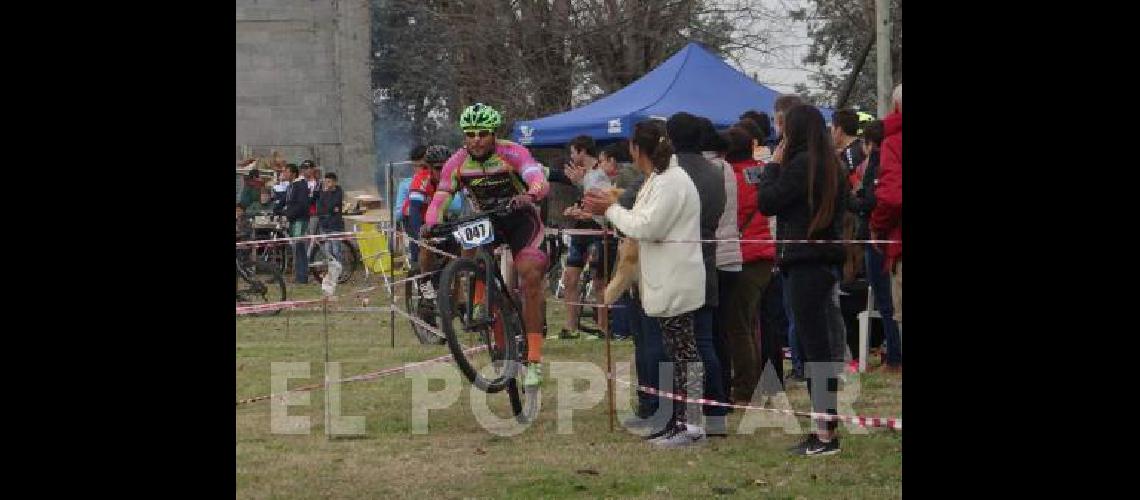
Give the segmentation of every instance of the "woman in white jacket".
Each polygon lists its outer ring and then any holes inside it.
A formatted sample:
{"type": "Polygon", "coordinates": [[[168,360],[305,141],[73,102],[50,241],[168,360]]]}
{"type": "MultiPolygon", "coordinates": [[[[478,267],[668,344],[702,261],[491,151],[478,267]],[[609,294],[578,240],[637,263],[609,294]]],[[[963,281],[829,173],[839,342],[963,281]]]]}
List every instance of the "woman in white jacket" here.
{"type": "MultiPolygon", "coordinates": [[[[667,353],[673,364],[673,392],[700,398],[703,373],[694,338],[694,311],[705,303],[705,271],[700,244],[700,207],[698,193],[691,179],[679,166],[663,123],[653,120],[645,120],[635,125],[630,142],[630,153],[636,167],[647,176],[631,210],[627,210],[617,204],[612,194],[596,190],[586,193],[584,208],[595,214],[604,214],[616,228],[629,237],[639,240],[639,293],[646,315],[659,319],[667,353]],[[664,243],[660,240],[685,241],[664,243]]],[[[687,446],[704,441],[704,430],[696,424],[686,424],[687,420],[700,418],[700,405],[689,405],[688,416],[683,405],[675,402],[670,423],[660,432],[650,436],[651,443],[663,447],[687,446]]]]}

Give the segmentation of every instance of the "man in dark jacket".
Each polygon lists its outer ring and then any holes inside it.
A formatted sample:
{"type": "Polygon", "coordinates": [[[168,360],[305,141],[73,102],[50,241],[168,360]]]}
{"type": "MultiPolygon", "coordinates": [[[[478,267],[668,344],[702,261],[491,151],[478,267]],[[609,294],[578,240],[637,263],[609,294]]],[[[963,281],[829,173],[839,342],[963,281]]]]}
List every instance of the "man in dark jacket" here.
{"type": "MultiPolygon", "coordinates": [[[[290,182],[286,193],[284,214],[289,224],[290,232],[290,237],[300,237],[306,234],[308,222],[308,211],[310,195],[307,183],[304,178],[299,177],[299,170],[296,165],[289,164],[286,170],[285,177],[290,182]]],[[[307,283],[308,274],[307,245],[304,241],[294,242],[295,283],[302,284],[307,283]]]]}
{"type": "MultiPolygon", "coordinates": [[[[318,228],[320,234],[343,232],[345,227],[342,215],[343,206],[343,190],[337,183],[338,179],[336,173],[330,172],[324,175],[323,189],[319,192],[317,204],[318,228]]],[[[328,241],[323,244],[325,248],[335,259],[340,260],[343,242],[339,241],[328,241]]]]}
{"type": "MultiPolygon", "coordinates": [[[[702,128],[698,117],[687,112],[679,112],[670,117],[665,125],[680,166],[688,175],[697,189],[700,203],[700,232],[702,240],[713,240],[726,202],[726,195],[722,170],[711,163],[701,153],[702,128]]],[[[701,246],[706,278],[705,304],[694,313],[694,336],[704,368],[705,398],[727,403],[727,393],[722,380],[719,360],[716,355],[712,328],[718,305],[718,289],[715,242],[703,242],[701,246]]],[[[719,425],[718,419],[709,419],[707,432],[711,435],[721,435],[725,432],[719,425]]],[[[726,414],[726,408],[718,406],[705,406],[705,413],[710,416],[721,417],[726,414]]]]}

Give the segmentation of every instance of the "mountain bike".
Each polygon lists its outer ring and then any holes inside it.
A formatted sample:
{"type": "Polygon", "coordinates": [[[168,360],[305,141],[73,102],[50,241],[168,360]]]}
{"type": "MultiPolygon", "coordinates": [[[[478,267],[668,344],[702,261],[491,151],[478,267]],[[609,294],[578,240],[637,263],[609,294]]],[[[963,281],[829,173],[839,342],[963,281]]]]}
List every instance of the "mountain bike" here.
{"type": "MultiPolygon", "coordinates": [[[[262,304],[286,300],[286,289],[283,276],[274,264],[253,259],[250,250],[238,249],[236,260],[236,276],[237,306],[262,304]]],[[[269,316],[279,314],[279,310],[251,313],[260,316],[269,316]]]]}
{"type": "MultiPolygon", "coordinates": [[[[436,327],[436,312],[438,281],[437,274],[416,279],[410,279],[404,283],[404,300],[406,311],[431,325],[436,327]]],[[[409,320],[413,333],[422,345],[439,345],[447,343],[447,339],[413,321],[409,320]]],[[[405,256],[403,262],[406,276],[411,277],[423,271],[413,267],[411,263],[411,259],[406,257],[410,251],[410,245],[405,245],[405,256]]],[[[457,253],[457,248],[453,248],[449,240],[440,245],[442,250],[449,253],[457,253]]],[[[443,256],[436,256],[434,262],[442,262],[443,256]]],[[[441,263],[436,269],[443,267],[441,263]]]]}
{"type": "Polygon", "coordinates": [[[556,298],[560,298],[561,277],[563,272],[562,255],[566,246],[560,230],[558,233],[545,235],[543,243],[543,251],[547,256],[550,264],[547,270],[546,277],[550,292],[556,298]]]}
{"type": "Polygon", "coordinates": [[[434,238],[453,239],[466,250],[475,250],[474,255],[454,259],[445,266],[441,276],[438,297],[439,323],[446,336],[449,348],[460,371],[474,386],[487,393],[496,393],[506,389],[510,399],[512,411],[519,423],[534,420],[540,407],[541,393],[539,386],[524,386],[522,379],[526,371],[522,369],[527,343],[518,300],[506,285],[492,253],[495,243],[494,222],[514,212],[508,203],[501,202],[484,212],[433,226],[428,236],[434,238]],[[477,296],[480,288],[484,297],[480,300],[477,296]]]}
{"type": "Polygon", "coordinates": [[[341,270],[337,278],[337,284],[344,284],[350,282],[361,265],[362,258],[358,246],[353,240],[327,240],[319,242],[311,239],[308,245],[308,253],[309,271],[316,280],[320,281],[328,268],[330,257],[334,258],[341,266],[341,270]]]}
{"type": "MultiPolygon", "coordinates": [[[[246,216],[250,219],[253,231],[252,238],[256,240],[264,240],[288,238],[288,225],[285,216],[275,215],[270,211],[261,211],[246,216]]],[[[289,270],[292,263],[292,249],[290,245],[273,245],[253,248],[255,259],[262,262],[271,263],[283,275],[289,270]]]]}
{"type": "Polygon", "coordinates": [[[552,294],[554,298],[570,301],[575,301],[581,304],[588,304],[580,306],[578,328],[582,329],[581,319],[587,316],[596,320],[597,314],[593,305],[597,302],[594,295],[594,282],[592,278],[595,272],[593,263],[597,258],[597,245],[589,245],[587,255],[578,281],[576,293],[568,294],[563,279],[564,264],[560,262],[559,272],[556,277],[556,282],[552,280],[552,294]]]}

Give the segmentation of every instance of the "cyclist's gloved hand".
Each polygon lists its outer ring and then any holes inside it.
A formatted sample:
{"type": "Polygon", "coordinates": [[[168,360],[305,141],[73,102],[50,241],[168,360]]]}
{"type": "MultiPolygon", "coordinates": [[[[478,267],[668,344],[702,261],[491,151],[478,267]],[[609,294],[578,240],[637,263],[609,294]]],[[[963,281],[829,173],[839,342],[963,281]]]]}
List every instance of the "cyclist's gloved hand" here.
{"type": "Polygon", "coordinates": [[[525,208],[532,207],[534,203],[534,198],[529,194],[524,193],[512,197],[511,202],[511,206],[514,208],[525,208]]]}

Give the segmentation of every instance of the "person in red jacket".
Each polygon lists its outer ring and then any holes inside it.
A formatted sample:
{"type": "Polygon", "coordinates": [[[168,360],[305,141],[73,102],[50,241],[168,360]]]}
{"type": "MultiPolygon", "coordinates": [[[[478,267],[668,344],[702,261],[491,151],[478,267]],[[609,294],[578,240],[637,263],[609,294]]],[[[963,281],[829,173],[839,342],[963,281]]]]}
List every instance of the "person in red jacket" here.
{"type": "MultiPolygon", "coordinates": [[[[767,362],[773,363],[774,370],[782,364],[782,351],[775,342],[775,337],[761,333],[761,345],[757,346],[755,333],[760,300],[771,278],[776,246],[772,243],[745,243],[740,244],[743,263],[725,309],[730,312],[724,320],[728,338],[732,370],[731,396],[734,401],[747,404],[752,398],[767,362]],[[769,336],[774,342],[767,342],[769,336]]],[[[761,164],[753,158],[753,136],[739,125],[728,129],[727,137],[729,144],[725,158],[733,168],[737,185],[737,224],[743,240],[772,240],[768,218],[758,212],[757,186],[761,164]]]]}
{"type": "Polygon", "coordinates": [[[880,171],[875,190],[877,202],[870,216],[870,227],[876,238],[896,240],[899,242],[887,245],[887,266],[891,273],[892,300],[894,308],[894,317],[899,327],[901,344],[902,326],[902,140],[902,88],[900,83],[894,90],[892,97],[892,113],[883,119],[884,135],[880,156],[880,171]]]}

